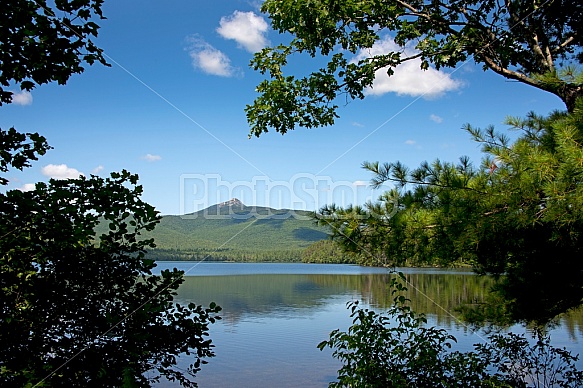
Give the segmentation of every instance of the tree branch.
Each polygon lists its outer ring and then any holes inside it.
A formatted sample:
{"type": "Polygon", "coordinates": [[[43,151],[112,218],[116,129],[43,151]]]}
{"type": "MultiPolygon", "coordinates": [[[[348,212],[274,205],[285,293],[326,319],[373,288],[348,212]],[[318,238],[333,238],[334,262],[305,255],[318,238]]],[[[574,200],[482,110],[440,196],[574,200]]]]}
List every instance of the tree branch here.
{"type": "Polygon", "coordinates": [[[436,183],[432,183],[423,181],[414,181],[398,179],[394,178],[387,177],[382,179],[384,182],[389,181],[399,183],[403,185],[408,184],[418,185],[425,186],[432,186],[440,188],[449,189],[460,189],[464,190],[471,191],[481,194],[487,194],[487,193],[467,186],[455,187],[449,185],[436,183]]]}
{"type": "MultiPolygon", "coordinates": [[[[409,4],[403,1],[399,0],[396,1],[396,2],[403,7],[407,9],[416,14],[421,15],[421,13],[416,8],[409,4]]],[[[426,15],[427,17],[430,15],[426,15]]]]}
{"type": "Polygon", "coordinates": [[[573,35],[569,37],[562,43],[556,47],[552,50],[553,53],[557,53],[561,51],[570,44],[574,41],[577,36],[577,35],[575,32],[573,35]]]}
{"type": "Polygon", "coordinates": [[[503,67],[499,65],[490,57],[486,55],[482,55],[483,60],[489,68],[495,72],[507,78],[516,80],[527,84],[539,88],[543,89],[540,83],[534,79],[523,74],[503,67]]]}

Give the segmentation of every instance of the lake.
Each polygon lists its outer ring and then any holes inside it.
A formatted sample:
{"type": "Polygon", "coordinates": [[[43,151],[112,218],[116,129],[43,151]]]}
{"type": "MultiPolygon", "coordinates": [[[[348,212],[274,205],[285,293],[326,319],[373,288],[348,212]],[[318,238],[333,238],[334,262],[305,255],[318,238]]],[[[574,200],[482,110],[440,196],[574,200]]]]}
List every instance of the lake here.
{"type": "MultiPolygon", "coordinates": [[[[352,323],[345,303],[358,300],[362,306],[381,311],[391,304],[392,299],[386,289],[390,276],[386,269],[345,265],[319,264],[158,262],[157,272],[167,268],[176,268],[186,271],[186,279],[178,291],[177,302],[207,305],[214,301],[223,308],[221,315],[223,319],[210,327],[210,336],[215,346],[215,357],[209,359],[195,379],[201,388],[212,387],[325,387],[336,378],[340,363],[332,357],[330,349],[318,350],[315,345],[327,338],[333,329],[346,330],[352,323]]],[[[477,276],[466,270],[424,269],[400,269],[407,277],[412,308],[427,315],[429,324],[445,328],[458,339],[455,350],[471,350],[474,343],[484,342],[487,334],[482,331],[473,331],[455,318],[454,308],[461,303],[482,300],[490,283],[489,279],[477,276]]],[[[578,312],[562,318],[559,326],[551,330],[552,343],[576,353],[583,353],[581,342],[583,335],[583,314],[578,312]]],[[[525,328],[514,326],[512,332],[525,333],[525,328]]],[[[156,385],[160,387],[178,386],[167,382],[156,385]]]]}

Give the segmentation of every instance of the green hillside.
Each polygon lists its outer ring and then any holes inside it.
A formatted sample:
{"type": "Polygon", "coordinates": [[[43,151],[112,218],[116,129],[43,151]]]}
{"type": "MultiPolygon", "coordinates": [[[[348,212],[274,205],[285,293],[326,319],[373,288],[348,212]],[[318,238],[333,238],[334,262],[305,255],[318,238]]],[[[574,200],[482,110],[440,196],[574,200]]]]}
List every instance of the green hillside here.
{"type": "Polygon", "coordinates": [[[327,238],[327,230],[314,224],[308,211],[279,210],[265,207],[248,207],[234,199],[197,212],[181,216],[164,216],[154,231],[148,236],[155,239],[157,248],[150,253],[151,257],[160,260],[194,260],[199,259],[245,261],[300,261],[302,251],[312,243],[327,238]]]}

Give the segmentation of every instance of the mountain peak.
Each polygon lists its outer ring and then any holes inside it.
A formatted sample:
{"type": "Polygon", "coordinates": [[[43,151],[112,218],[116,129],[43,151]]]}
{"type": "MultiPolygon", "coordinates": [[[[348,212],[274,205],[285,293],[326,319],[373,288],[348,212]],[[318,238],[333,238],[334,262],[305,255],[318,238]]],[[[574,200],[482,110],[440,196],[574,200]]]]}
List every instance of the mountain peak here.
{"type": "Polygon", "coordinates": [[[245,206],[240,200],[236,198],[233,198],[229,200],[218,204],[217,206],[220,208],[225,207],[230,207],[234,206],[243,207],[245,206]]]}

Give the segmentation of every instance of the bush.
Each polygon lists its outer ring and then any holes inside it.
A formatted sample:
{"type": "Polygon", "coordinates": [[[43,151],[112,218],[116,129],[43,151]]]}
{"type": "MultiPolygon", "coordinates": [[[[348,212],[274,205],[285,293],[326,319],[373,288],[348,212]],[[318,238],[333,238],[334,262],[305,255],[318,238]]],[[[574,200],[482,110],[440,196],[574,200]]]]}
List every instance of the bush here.
{"type": "Polygon", "coordinates": [[[577,370],[574,364],[578,358],[566,350],[552,347],[548,336],[538,333],[536,343],[532,344],[523,336],[510,333],[490,335],[488,343],[474,345],[475,351],[467,352],[451,351],[451,346],[457,340],[445,330],[426,326],[427,321],[424,315],[415,313],[407,306],[408,300],[401,294],[406,288],[394,278],[391,285],[395,295],[394,304],[386,313],[379,313],[359,307],[358,302],[348,302],[354,324],[345,333],[335,329],[330,335],[330,340],[319,343],[318,348],[322,350],[327,347],[333,349],[333,356],[344,363],[338,373],[338,380],[329,384],[330,388],[349,387],[541,387],[580,387],[583,383],[583,372],[577,370]]]}

